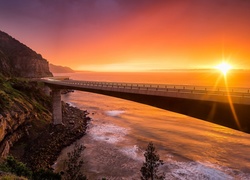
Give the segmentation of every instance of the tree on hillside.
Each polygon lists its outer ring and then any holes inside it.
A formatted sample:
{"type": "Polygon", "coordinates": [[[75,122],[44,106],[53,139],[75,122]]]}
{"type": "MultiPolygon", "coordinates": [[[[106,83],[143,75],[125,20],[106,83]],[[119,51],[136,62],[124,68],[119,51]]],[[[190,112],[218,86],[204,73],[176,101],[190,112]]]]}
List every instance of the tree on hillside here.
{"type": "Polygon", "coordinates": [[[64,166],[63,179],[68,180],[85,180],[87,179],[86,176],[81,173],[81,169],[83,165],[83,161],[81,158],[80,160],[81,154],[85,148],[83,145],[78,145],[80,144],[75,143],[74,150],[71,152],[67,153],[67,155],[68,159],[64,161],[64,166]]]}
{"type": "Polygon", "coordinates": [[[163,175],[159,175],[158,168],[159,166],[164,164],[162,160],[160,160],[159,155],[158,155],[156,150],[152,142],[151,141],[148,145],[146,150],[144,154],[145,160],[145,161],[142,166],[140,171],[142,176],[141,177],[142,180],[162,180],[166,177],[163,175]]]}

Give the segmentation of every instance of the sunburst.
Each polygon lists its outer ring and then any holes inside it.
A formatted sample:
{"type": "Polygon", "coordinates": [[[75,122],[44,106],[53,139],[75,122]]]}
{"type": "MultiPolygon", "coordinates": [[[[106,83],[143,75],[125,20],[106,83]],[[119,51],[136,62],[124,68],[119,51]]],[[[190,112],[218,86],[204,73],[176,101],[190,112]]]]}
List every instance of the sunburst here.
{"type": "Polygon", "coordinates": [[[226,62],[222,62],[222,63],[216,66],[216,69],[220,70],[223,74],[223,75],[227,76],[226,75],[231,68],[232,70],[232,65],[230,65],[230,64],[226,62]]]}

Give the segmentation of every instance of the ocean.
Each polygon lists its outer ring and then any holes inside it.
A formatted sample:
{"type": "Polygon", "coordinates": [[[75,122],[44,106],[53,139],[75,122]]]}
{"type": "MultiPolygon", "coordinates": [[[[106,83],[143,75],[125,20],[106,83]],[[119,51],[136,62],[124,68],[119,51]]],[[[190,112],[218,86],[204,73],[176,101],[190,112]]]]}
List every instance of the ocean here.
{"type": "MultiPolygon", "coordinates": [[[[83,172],[87,175],[88,179],[100,179],[104,177],[108,179],[140,179],[140,169],[144,160],[143,154],[149,142],[153,142],[164,164],[159,170],[165,173],[166,179],[212,179],[216,180],[241,179],[250,179],[250,134],[245,133],[225,127],[190,117],[146,105],[112,97],[91,93],[77,91],[62,96],[62,100],[83,110],[87,110],[92,119],[89,125],[86,135],[77,142],[87,146],[82,155],[84,162],[83,172]]],[[[78,80],[120,82],[131,82],[144,83],[185,85],[198,86],[215,86],[222,87],[226,84],[232,87],[250,88],[248,81],[250,77],[250,73],[246,71],[239,71],[229,73],[226,78],[216,71],[189,71],[185,72],[177,71],[169,72],[133,73],[84,72],[65,74],[55,74],[55,76],[70,76],[71,79],[78,80]]],[[[73,145],[64,149],[58,159],[55,163],[54,168],[59,172],[68,151],[72,150],[73,145]]]]}

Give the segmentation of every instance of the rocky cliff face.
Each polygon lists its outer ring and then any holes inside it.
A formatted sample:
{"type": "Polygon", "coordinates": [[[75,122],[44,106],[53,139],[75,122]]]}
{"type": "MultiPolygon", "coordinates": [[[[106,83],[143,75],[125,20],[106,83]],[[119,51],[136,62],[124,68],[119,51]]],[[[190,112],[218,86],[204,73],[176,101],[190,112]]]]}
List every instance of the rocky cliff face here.
{"type": "Polygon", "coordinates": [[[30,82],[25,80],[7,79],[0,77],[0,159],[8,154],[11,146],[27,133],[29,128],[31,128],[32,123],[36,124],[36,126],[40,122],[50,122],[52,118],[50,110],[51,106],[50,97],[45,95],[37,82],[30,82]]]}
{"type": "Polygon", "coordinates": [[[5,76],[19,77],[36,78],[43,77],[52,76],[52,74],[49,70],[49,68],[48,61],[43,58],[40,54],[38,54],[34,51],[25,45],[21,43],[7,34],[1,31],[0,32],[0,73],[1,73],[5,76]]]}

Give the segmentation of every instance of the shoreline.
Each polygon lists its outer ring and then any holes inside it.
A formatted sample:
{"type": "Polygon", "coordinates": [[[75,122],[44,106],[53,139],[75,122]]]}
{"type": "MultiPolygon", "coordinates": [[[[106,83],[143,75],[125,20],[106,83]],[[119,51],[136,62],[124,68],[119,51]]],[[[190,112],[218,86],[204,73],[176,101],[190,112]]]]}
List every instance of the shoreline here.
{"type": "MultiPolygon", "coordinates": [[[[248,177],[247,160],[242,157],[232,157],[220,152],[223,150],[233,155],[237,154],[226,147],[235,146],[245,153],[241,155],[247,156],[247,151],[248,135],[244,133],[210,123],[163,110],[112,98],[95,94],[75,91],[72,96],[64,98],[67,102],[71,102],[76,106],[82,109],[88,109],[93,119],[89,125],[86,135],[78,142],[86,147],[82,156],[85,162],[82,170],[87,177],[91,179],[101,179],[101,177],[117,179],[123,178],[117,178],[129,170],[133,165],[127,165],[133,161],[121,156],[121,148],[132,152],[129,146],[134,144],[138,145],[139,149],[144,150],[148,141],[152,140],[161,157],[167,165],[163,167],[170,177],[185,177],[189,178],[193,177],[205,177],[210,178],[217,177],[222,179],[226,177],[235,178],[248,177]],[[127,128],[131,128],[131,135],[127,136],[126,141],[119,143],[118,146],[107,143],[111,140],[116,131],[112,128],[104,128],[110,124],[115,124],[127,128]],[[108,112],[113,110],[123,110],[127,112],[120,116],[109,116],[108,112]],[[241,145],[237,144],[236,140],[239,140],[244,137],[241,145]],[[229,164],[225,166],[224,161],[230,159],[229,164]],[[230,140],[233,134],[237,135],[234,140],[230,140]],[[96,137],[100,141],[92,141],[96,137]],[[207,152],[201,151],[206,148],[207,152]],[[190,148],[188,152],[184,149],[190,148]],[[243,160],[242,164],[237,162],[243,160]],[[221,143],[224,147],[219,147],[221,143]],[[234,169],[239,173],[234,173],[234,169]],[[97,128],[100,124],[101,128],[97,128]],[[227,141],[220,141],[223,139],[227,141]],[[187,148],[180,148],[182,146],[187,148]]],[[[60,160],[67,156],[67,152],[73,150],[73,145],[64,149],[60,160]]],[[[56,166],[61,167],[58,161],[56,166]]],[[[138,167],[143,165],[139,163],[138,167]]],[[[57,172],[61,172],[59,168],[57,172]]],[[[139,169],[135,172],[139,173],[139,169]]]]}
{"type": "MultiPolygon", "coordinates": [[[[77,143],[85,146],[86,148],[82,154],[80,158],[84,160],[84,164],[81,170],[81,172],[89,178],[87,179],[100,179],[104,178],[111,179],[117,178],[122,179],[140,179],[140,168],[142,164],[142,161],[135,159],[128,154],[127,154],[120,150],[124,149],[119,146],[123,143],[123,139],[120,139],[116,142],[109,142],[116,136],[115,134],[120,132],[111,131],[110,127],[115,128],[119,127],[109,123],[102,124],[104,123],[100,124],[100,120],[93,117],[93,121],[89,125],[86,135],[79,139],[77,143]],[[98,137],[97,139],[93,137],[93,130],[101,132],[96,135],[100,137],[106,136],[100,139],[98,137]],[[103,129],[96,128],[94,128],[102,125],[103,129]],[[124,174],[120,174],[122,170],[124,174]],[[104,128],[106,131],[102,132],[104,128]]],[[[70,145],[63,149],[54,165],[53,166],[54,172],[59,173],[63,170],[63,162],[67,157],[67,153],[72,151],[74,149],[74,145],[70,145]]]]}
{"type": "Polygon", "coordinates": [[[27,143],[24,149],[23,154],[18,157],[22,162],[26,163],[28,167],[29,167],[33,170],[46,169],[53,169],[52,166],[59,156],[62,150],[66,147],[72,144],[79,139],[85,135],[88,123],[91,119],[88,115],[89,113],[85,110],[83,111],[76,107],[71,106],[67,103],[63,103],[63,121],[64,125],[57,125],[47,124],[40,133],[36,139],[29,140],[30,137],[26,137],[19,141],[19,145],[15,146],[15,144],[11,154],[18,154],[19,149],[23,144],[27,143]]]}

